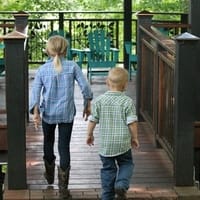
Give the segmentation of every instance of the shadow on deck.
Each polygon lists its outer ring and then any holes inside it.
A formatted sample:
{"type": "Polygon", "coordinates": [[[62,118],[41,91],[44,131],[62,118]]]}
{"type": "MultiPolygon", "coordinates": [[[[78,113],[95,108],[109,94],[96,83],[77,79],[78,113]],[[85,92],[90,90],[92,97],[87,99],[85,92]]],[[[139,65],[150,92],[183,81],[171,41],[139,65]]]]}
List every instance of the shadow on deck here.
{"type": "MultiPolygon", "coordinates": [[[[141,148],[133,153],[135,165],[134,174],[131,181],[131,185],[128,194],[129,199],[147,200],[150,199],[178,199],[177,193],[174,189],[173,168],[172,162],[171,162],[163,149],[155,147],[152,133],[146,123],[142,122],[139,125],[139,137],[141,148]]],[[[95,145],[92,147],[87,146],[85,141],[86,137],[87,122],[82,119],[83,102],[80,90],[76,86],[75,99],[76,97],[77,114],[75,120],[71,143],[71,170],[69,186],[73,199],[100,199],[101,184],[100,183],[100,173],[101,163],[98,154],[98,128],[96,129],[95,136],[95,145]]],[[[59,199],[57,182],[57,173],[56,175],[55,184],[48,186],[43,177],[44,167],[42,157],[43,157],[42,132],[41,127],[39,127],[39,131],[35,131],[31,118],[27,128],[27,178],[28,190],[9,190],[5,189],[4,194],[4,200],[18,199],[22,200],[25,199],[59,199]]],[[[94,93],[94,97],[105,92],[107,88],[105,84],[105,80],[96,78],[98,80],[91,85],[94,93]]],[[[129,82],[127,93],[135,102],[135,77],[133,77],[132,81],[129,82]]],[[[55,148],[56,155],[58,154],[57,145],[56,143],[55,148]]],[[[57,155],[57,165],[59,159],[57,155]]]]}

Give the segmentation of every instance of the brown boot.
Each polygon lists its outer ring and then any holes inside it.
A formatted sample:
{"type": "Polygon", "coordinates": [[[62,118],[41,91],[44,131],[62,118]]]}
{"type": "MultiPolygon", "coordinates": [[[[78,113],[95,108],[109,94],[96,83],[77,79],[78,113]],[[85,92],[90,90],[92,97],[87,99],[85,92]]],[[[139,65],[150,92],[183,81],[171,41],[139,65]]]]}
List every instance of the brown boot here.
{"type": "Polygon", "coordinates": [[[58,181],[59,191],[60,197],[61,199],[65,199],[70,200],[71,198],[71,197],[70,193],[68,189],[69,177],[70,167],[64,171],[65,170],[62,170],[59,166],[58,169],[58,181]]]}
{"type": "Polygon", "coordinates": [[[44,176],[48,183],[49,184],[53,184],[54,182],[55,168],[55,160],[50,164],[49,165],[48,161],[44,160],[45,168],[44,176]]]}

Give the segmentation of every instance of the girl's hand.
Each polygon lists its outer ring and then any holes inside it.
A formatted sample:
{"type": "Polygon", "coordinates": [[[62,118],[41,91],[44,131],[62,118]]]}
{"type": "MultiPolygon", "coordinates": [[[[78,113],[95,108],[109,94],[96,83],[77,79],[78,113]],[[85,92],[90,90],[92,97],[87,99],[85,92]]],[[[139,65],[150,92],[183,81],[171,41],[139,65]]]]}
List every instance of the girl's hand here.
{"type": "Polygon", "coordinates": [[[91,101],[89,100],[87,100],[87,102],[84,108],[83,113],[83,117],[85,120],[86,121],[87,121],[89,116],[91,113],[91,101]]]}
{"type": "Polygon", "coordinates": [[[41,118],[39,114],[38,113],[34,113],[33,116],[33,121],[35,126],[35,130],[38,130],[39,125],[41,121],[41,118]]]}
{"type": "Polygon", "coordinates": [[[86,107],[83,111],[83,117],[85,121],[87,121],[89,116],[91,113],[90,107],[89,109],[87,108],[86,107]]]}

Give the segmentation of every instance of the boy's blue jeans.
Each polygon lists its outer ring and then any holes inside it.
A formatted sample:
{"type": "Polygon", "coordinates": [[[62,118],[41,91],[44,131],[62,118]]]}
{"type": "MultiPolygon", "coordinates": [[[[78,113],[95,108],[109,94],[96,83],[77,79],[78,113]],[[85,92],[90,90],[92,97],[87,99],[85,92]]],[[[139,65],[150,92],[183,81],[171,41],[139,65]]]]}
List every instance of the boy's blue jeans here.
{"type": "Polygon", "coordinates": [[[115,190],[116,188],[121,189],[128,190],[130,182],[133,172],[134,165],[132,155],[131,148],[130,150],[123,154],[117,156],[111,157],[105,157],[101,155],[100,156],[102,163],[103,166],[101,170],[101,174],[102,194],[102,200],[113,200],[115,196],[115,190]]]}
{"type": "MultiPolygon", "coordinates": [[[[58,124],[58,150],[60,158],[60,167],[64,170],[66,170],[69,166],[70,168],[70,143],[72,130],[73,126],[73,122],[71,123],[62,123],[58,124]]],[[[42,124],[44,139],[43,143],[44,159],[51,163],[55,160],[54,148],[55,138],[55,129],[57,124],[49,124],[45,122],[42,119],[42,124]]]]}

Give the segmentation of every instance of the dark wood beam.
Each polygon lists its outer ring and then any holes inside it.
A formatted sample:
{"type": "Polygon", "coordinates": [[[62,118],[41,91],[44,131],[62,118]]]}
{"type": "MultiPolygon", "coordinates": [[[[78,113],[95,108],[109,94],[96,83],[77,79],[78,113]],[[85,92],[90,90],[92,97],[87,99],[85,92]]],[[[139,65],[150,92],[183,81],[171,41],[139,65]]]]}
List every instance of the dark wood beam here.
{"type": "MultiPolygon", "coordinates": [[[[124,42],[127,41],[131,41],[132,35],[132,0],[124,0],[124,42]]],[[[125,47],[123,53],[124,57],[124,66],[128,71],[128,55],[126,54],[125,47]]]]}
{"type": "Polygon", "coordinates": [[[27,40],[27,34],[28,14],[23,12],[15,14],[15,29],[10,33],[2,37],[4,41],[5,47],[5,55],[6,77],[6,101],[7,121],[8,155],[8,189],[27,189],[26,176],[26,132],[27,98],[27,89],[28,77],[27,52],[26,48],[27,40]]]}
{"type": "Polygon", "coordinates": [[[174,166],[175,182],[176,186],[193,186],[194,182],[193,177],[193,167],[194,169],[193,154],[194,143],[193,139],[194,131],[194,125],[196,109],[195,103],[196,91],[196,79],[200,80],[197,73],[198,65],[197,59],[198,57],[197,51],[198,47],[199,38],[189,33],[186,33],[181,35],[176,38],[176,54],[175,73],[174,84],[175,82],[174,91],[174,153],[174,166]]]}

